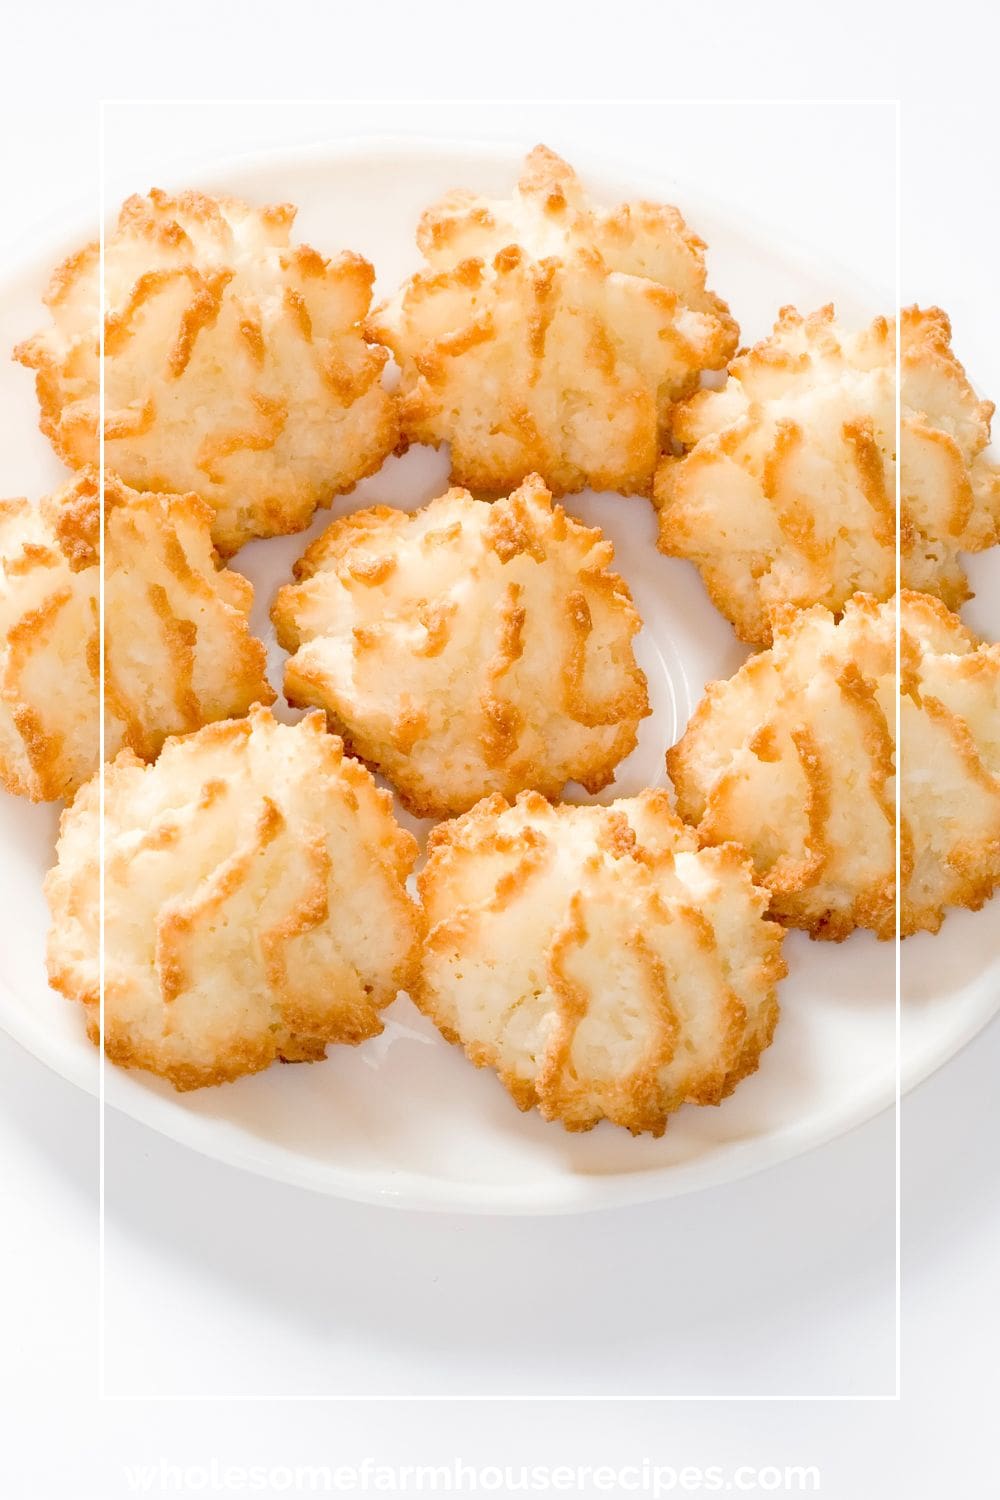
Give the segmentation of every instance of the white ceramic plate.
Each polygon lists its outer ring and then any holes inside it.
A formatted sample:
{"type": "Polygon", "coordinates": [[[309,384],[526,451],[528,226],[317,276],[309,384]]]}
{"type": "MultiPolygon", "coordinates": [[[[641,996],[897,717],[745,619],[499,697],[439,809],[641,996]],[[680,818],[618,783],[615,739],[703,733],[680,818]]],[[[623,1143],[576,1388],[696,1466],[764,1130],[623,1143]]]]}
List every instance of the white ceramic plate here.
{"type": "MultiPolygon", "coordinates": [[[[791,973],[782,990],[783,1019],[759,1072],[719,1109],[685,1108],[658,1142],[604,1125],[582,1137],[517,1112],[491,1073],[476,1071],[402,998],[387,1012],[385,1034],[359,1049],[334,1048],[324,1064],[273,1069],[233,1085],[180,1096],[156,1080],[107,1068],[108,1104],[209,1156],[318,1191],[386,1204],[492,1213],[582,1210],[667,1196],[751,1173],[841,1134],[892,1103],[895,1087],[894,949],[860,933],[838,948],[791,934],[785,947],[791,973]]],[[[347,246],[370,257],[385,289],[416,266],[413,230],[421,208],[456,184],[502,193],[513,182],[517,163],[510,153],[436,143],[387,143],[326,147],[237,162],[174,185],[228,190],[257,201],[290,200],[300,205],[298,231],[326,253],[347,246]]],[[[663,751],[678,735],[708,679],[731,674],[746,654],[708,601],[693,567],[656,552],[653,510],[641,499],[585,494],[566,504],[610,534],[645,623],[638,647],[655,708],[607,798],[664,781],[663,751]]],[[[44,1062],[86,1089],[97,1091],[98,1061],[73,1007],[47,989],[42,975],[46,917],[40,881],[51,860],[58,811],[0,796],[0,1024],[44,1062]]],[[[624,172],[584,171],[593,190],[610,201],[641,194],[676,201],[710,246],[710,284],[728,299],[748,341],[764,335],[782,303],[811,308],[832,299],[849,322],[889,309],[892,293],[867,286],[838,267],[817,263],[669,178],[644,182],[624,172]]],[[[1000,1002],[1000,928],[994,911],[950,915],[941,936],[907,942],[903,969],[911,978],[903,1032],[902,1077],[906,1087],[939,1065],[984,1025],[1000,1002]]],[[[37,495],[58,481],[61,471],[40,435],[30,375],[0,359],[0,398],[5,416],[0,493],[37,495]]],[[[334,515],[377,501],[415,508],[445,487],[446,457],[416,448],[336,504],[334,515]]],[[[63,244],[35,249],[26,268],[0,283],[0,345],[6,348],[36,327],[47,271],[88,229],[63,244]]],[[[266,616],[271,597],[307,541],[331,519],[325,511],[306,535],[248,546],[235,560],[257,586],[255,626],[272,644],[272,680],[280,686],[280,657],[266,616]]],[[[977,558],[974,576],[1000,597],[1000,564],[977,558]]],[[[1000,613],[979,607],[969,617],[979,628],[1000,635],[1000,613]]]]}

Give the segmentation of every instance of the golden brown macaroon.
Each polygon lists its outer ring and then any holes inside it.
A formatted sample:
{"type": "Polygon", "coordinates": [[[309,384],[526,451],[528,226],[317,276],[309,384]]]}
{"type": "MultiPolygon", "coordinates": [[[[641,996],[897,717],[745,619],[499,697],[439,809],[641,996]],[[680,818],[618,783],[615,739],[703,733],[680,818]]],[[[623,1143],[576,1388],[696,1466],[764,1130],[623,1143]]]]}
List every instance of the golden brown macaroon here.
{"type": "MultiPolygon", "coordinates": [[[[320,714],[288,727],[260,708],[248,718],[210,725],[192,736],[169,740],[152,767],[125,750],[107,770],[105,800],[105,1049],[112,1062],[160,1074],[181,1090],[222,1083],[284,1061],[317,1060],[330,1043],[356,1044],[383,1030],[379,1012],[411,981],[418,954],[419,913],[405,891],[417,844],[393,819],[390,798],[324,729],[320,714]]],[[[47,948],[52,986],[85,1007],[89,1036],[99,1041],[98,908],[98,782],[93,778],[63,815],[55,866],[45,883],[53,920],[47,948]]]]}
{"type": "MultiPolygon", "coordinates": [[[[849,603],[839,624],[820,606],[777,622],[773,648],[752,658],[728,681],[711,684],[681,740],[666,756],[681,813],[709,843],[736,839],[751,853],[760,881],[772,892],[774,916],[819,938],[841,940],[860,926],[886,940],[895,936],[895,818],[896,604],[859,596],[849,603]]],[[[939,600],[908,591],[901,596],[902,864],[901,934],[938,929],[947,905],[979,907],[1000,877],[1000,648],[981,646],[939,600]]]]}
{"type": "Polygon", "coordinates": [[[493,790],[511,796],[530,786],[554,797],[572,779],[595,792],[612,781],[616,765],[635,747],[637,724],[648,711],[645,677],[635,663],[631,641],[641,624],[625,582],[612,571],[613,544],[554,505],[540,478],[531,475],[512,495],[489,505],[456,488],[413,514],[383,507],[354,513],[334,523],[306,552],[294,569],[299,582],[279,590],[272,612],[280,643],[292,653],[285,667],[285,691],[290,703],[321,706],[351,749],[394,781],[406,806],[421,817],[464,811],[493,790]]]}
{"type": "Polygon", "coordinates": [[[922,930],[937,931],[949,905],[979,909],[1000,884],[1000,645],[982,643],[941,602],[924,594],[903,595],[901,642],[901,859],[903,875],[902,935],[922,930]]]}
{"type": "MultiPolygon", "coordinates": [[[[398,439],[394,403],[380,382],[387,351],[367,343],[361,323],[369,309],[374,272],[364,259],[347,251],[331,261],[290,238],[295,209],[286,203],[257,209],[237,199],[187,192],[175,197],[154,189],[147,197],[129,197],[105,246],[105,463],[137,490],[199,492],[215,510],[213,536],[221,552],[229,555],[250,538],[293,532],[307,525],[316,507],[376,470],[398,439]]],[[[99,249],[95,241],[68,259],[56,271],[46,298],[52,325],[17,348],[16,357],[36,371],[42,428],[61,457],[73,467],[98,463],[99,249]]]]}
{"type": "MultiPolygon", "coordinates": [[[[695,561],[716,606],[731,620],[740,638],[754,645],[770,644],[774,618],[788,605],[802,609],[818,602],[838,614],[858,590],[884,601],[896,591],[895,325],[882,317],[857,333],[843,329],[830,305],[807,317],[785,307],[771,336],[733,360],[724,389],[700,392],[674,412],[672,437],[687,452],[665,455],[657,474],[654,498],[660,510],[660,550],[695,561]]],[[[977,399],[950,347],[950,327],[944,313],[909,308],[901,316],[901,565],[904,585],[937,594],[954,609],[969,595],[959,553],[980,550],[998,541],[1000,471],[982,455],[989,440],[990,405],[977,399]]]]}
{"type": "MultiPolygon", "coordinates": [[[[110,477],[105,486],[105,754],[110,757],[125,745],[147,760],[154,757],[168,734],[191,731],[212,720],[244,714],[255,701],[272,702],[263,644],[250,634],[248,619],[254,590],[246,578],[221,566],[211,544],[211,510],[195,495],[138,494],[110,477]]],[[[68,796],[97,769],[99,760],[99,486],[94,472],[86,470],[37,505],[21,498],[0,503],[0,780],[10,791],[35,801],[68,796]]]]}
{"type": "Polygon", "coordinates": [[[640,200],[609,211],[593,207],[571,167],[541,145],[528,156],[512,199],[495,200],[453,191],[423,214],[416,237],[428,267],[415,275],[369,321],[375,336],[390,346],[402,371],[402,431],[406,439],[435,445],[450,442],[453,481],[484,493],[504,493],[536,470],[555,494],[585,488],[648,493],[671,403],[697,387],[701,370],[722,368],[737,346],[738,330],[724,302],[706,289],[705,248],[675,208],[640,200]]]}
{"type": "Polygon", "coordinates": [[[840,623],[822,606],[776,618],[773,648],[749,659],[731,680],[710,684],[680,741],[667,753],[667,766],[676,789],[678,810],[708,843],[736,840],[750,852],[760,881],[771,891],[773,915],[818,937],[841,940],[857,927],[869,927],[884,939],[895,932],[894,722],[895,710],[895,609],[860,595],[849,604],[840,623]]]}
{"type": "Polygon", "coordinates": [[[753,883],[747,856],[733,846],[700,850],[698,839],[673,813],[666,792],[650,790],[607,806],[553,806],[537,793],[523,793],[513,806],[494,795],[461,818],[432,831],[428,863],[418,879],[428,930],[416,1000],[449,1041],[460,1043],[476,1066],[494,1068],[521,1110],[532,1108],[572,1130],[586,1130],[604,1118],[638,1133],[662,1134],[671,1113],[685,1103],[717,1104],[757,1067],[778,1020],[775,984],[784,974],[781,928],[765,919],[769,895],[753,883]]]}
{"type": "Polygon", "coordinates": [[[986,456],[994,404],[978,398],[952,348],[950,320],[941,309],[904,308],[901,317],[901,519],[902,579],[904,587],[936,595],[954,612],[971,596],[958,552],[979,552],[1000,542],[1000,467],[986,456]]]}

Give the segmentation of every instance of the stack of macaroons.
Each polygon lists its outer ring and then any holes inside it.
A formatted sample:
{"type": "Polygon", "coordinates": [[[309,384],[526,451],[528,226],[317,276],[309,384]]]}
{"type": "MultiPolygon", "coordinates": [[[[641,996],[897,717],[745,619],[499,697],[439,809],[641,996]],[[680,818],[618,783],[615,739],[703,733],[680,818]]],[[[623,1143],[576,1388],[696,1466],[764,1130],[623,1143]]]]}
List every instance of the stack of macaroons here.
{"type": "Polygon", "coordinates": [[[43,430],[75,475],[48,500],[0,505],[0,778],[18,796],[67,799],[49,893],[51,983],[85,1008],[90,1036],[99,1041],[101,781],[104,785],[104,1044],[109,1058],[192,1089],[366,1040],[401,989],[478,1065],[493,1067],[517,1103],[577,1131],[607,1120],[657,1136],[683,1103],[717,1104],[756,1068],[776,1029],[783,925],[838,939],[860,927],[895,934],[896,775],[901,775],[902,933],[937,927],[948,904],[980,905],[1000,879],[1000,658],[951,615],[968,593],[960,555],[998,541],[1000,476],[985,454],[992,408],[977,399],[953,353],[945,315],[909,309],[901,316],[902,516],[895,512],[895,327],[885,319],[848,331],[828,307],[807,317],[784,308],[771,338],[737,355],[738,326],[706,282],[705,247],[674,208],[644,201],[598,208],[566,162],[537,147],[509,200],[456,191],[424,214],[417,239],[427,265],[371,312],[374,269],[351,251],[328,258],[292,240],[294,210],[190,193],[129,198],[107,240],[104,273],[105,485],[96,476],[101,348],[97,245],[87,246],[57,270],[47,299],[51,324],[16,352],[36,372],[43,430]],[[587,486],[655,498],[662,550],[697,563],[713,601],[759,654],[708,693],[668,758],[678,808],[662,788],[592,806],[556,801],[571,782],[594,794],[612,784],[651,709],[634,646],[642,622],[608,540],[552,500],[587,486]],[[272,603],[289,705],[322,709],[291,725],[273,718],[263,644],[250,633],[251,585],[226,559],[249,540],[293,532],[407,443],[449,444],[454,487],[416,510],[356,505],[311,543],[272,603]],[[372,773],[387,777],[407,811],[437,820],[415,900],[406,889],[418,853],[372,773]],[[902,686],[902,746],[894,744],[896,693],[902,686]],[[897,526],[906,588],[896,599],[897,526]],[[698,388],[731,361],[721,389],[698,388]],[[107,768],[99,767],[101,686],[107,768]],[[894,674],[901,617],[902,685],[894,674]],[[392,353],[400,384],[382,378],[392,353]]]}

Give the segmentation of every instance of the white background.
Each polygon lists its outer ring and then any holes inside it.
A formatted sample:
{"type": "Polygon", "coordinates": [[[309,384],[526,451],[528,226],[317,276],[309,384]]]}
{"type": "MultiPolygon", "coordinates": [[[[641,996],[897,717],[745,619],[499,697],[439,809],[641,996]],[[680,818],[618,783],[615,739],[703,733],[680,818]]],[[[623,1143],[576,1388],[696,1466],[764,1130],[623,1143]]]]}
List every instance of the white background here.
{"type": "MultiPolygon", "coordinates": [[[[224,1172],[127,1125],[114,1133],[120,1189],[109,1203],[109,1275],[120,1289],[119,1349],[140,1343],[168,1378],[270,1368],[269,1390],[288,1369],[303,1377],[299,1387],[355,1390],[603,1394],[662,1389],[649,1378],[681,1372],[701,1391],[772,1387],[787,1394],[887,1386],[885,1164],[892,1124],[884,1119],[818,1154],[750,1182],[657,1209],[538,1225],[429,1220],[331,1204],[224,1172]]],[[[814,1463],[824,1468],[823,1493],[854,1499],[992,1492],[986,1457],[997,1324],[995,1279],[1000,1223],[994,1109],[1000,1040],[997,1026],[910,1100],[904,1116],[904,1399],[902,1403],[473,1406],[94,1406],[96,1117],[90,1103],[0,1038],[0,1149],[5,1195],[3,1244],[5,1445],[0,1463],[5,1492],[28,1499],[122,1495],[121,1462],[345,1462],[370,1454],[384,1461],[589,1462],[814,1463]]],[[[738,125],[717,110],[646,105],[410,105],[398,112],[354,101],[323,130],[407,127],[474,134],[530,134],[653,161],[668,153],[672,169],[834,256],[864,266],[887,251],[877,129],[860,114],[823,144],[791,123],[789,111],[742,111],[738,125]]],[[[958,346],[970,367],[1000,390],[990,278],[994,274],[987,144],[969,104],[905,122],[906,214],[915,224],[904,261],[904,295],[940,298],[955,315],[958,346]]],[[[90,191],[92,110],[59,110],[51,91],[25,130],[23,112],[11,113],[5,201],[17,209],[0,227],[0,254],[21,249],[41,221],[90,191]]],[[[158,160],[277,141],[276,111],[230,107],[207,145],[193,109],[178,109],[158,160]]],[[[280,113],[292,139],[315,131],[316,112],[280,113]]]]}

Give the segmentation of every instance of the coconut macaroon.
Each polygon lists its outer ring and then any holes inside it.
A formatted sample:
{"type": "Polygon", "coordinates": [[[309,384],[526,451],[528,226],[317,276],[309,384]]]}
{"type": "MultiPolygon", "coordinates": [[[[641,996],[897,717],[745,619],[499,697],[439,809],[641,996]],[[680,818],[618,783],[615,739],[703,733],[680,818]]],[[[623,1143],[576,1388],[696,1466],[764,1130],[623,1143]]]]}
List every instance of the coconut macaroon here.
{"type": "Polygon", "coordinates": [[[701,370],[722,368],[737,346],[738,330],[724,302],[706,289],[705,248],[675,208],[639,200],[609,211],[594,207],[570,166],[541,145],[529,155],[511,199],[492,200],[464,191],[452,192],[424,213],[416,236],[427,265],[376,311],[368,327],[390,346],[402,371],[402,432],[410,441],[451,444],[452,480],[485,493],[506,493],[529,471],[538,471],[555,494],[585,488],[648,493],[671,402],[697,388],[701,370]]]}
{"type": "MultiPolygon", "coordinates": [[[[105,245],[105,462],[139,490],[198,492],[215,510],[214,539],[221,552],[231,553],[249,538],[297,531],[308,524],[315,508],[376,470],[398,440],[394,403],[380,383],[387,352],[367,342],[361,326],[370,304],[374,271],[364,259],[348,251],[330,260],[290,238],[295,209],[286,203],[257,209],[235,199],[187,192],[175,197],[155,189],[146,197],[129,197],[105,245]]],[[[42,427],[59,455],[73,467],[97,462],[99,371],[99,255],[96,241],[69,258],[55,272],[46,298],[52,325],[18,347],[15,357],[36,370],[42,427]]]]}
{"type": "Polygon", "coordinates": [[[555,797],[570,779],[595,792],[612,781],[616,765],[635,747],[637,725],[648,710],[645,678],[634,660],[632,641],[641,624],[625,582],[611,570],[613,547],[598,530],[585,527],[554,504],[538,476],[530,476],[513,494],[490,505],[456,488],[413,514],[379,506],[335,521],[308,549],[294,569],[299,582],[280,589],[272,611],[280,643],[293,653],[285,666],[285,692],[291,704],[321,706],[351,749],[391,778],[409,810],[427,817],[464,811],[493,790],[511,796],[528,787],[555,797]]]}
{"type": "Polygon", "coordinates": [[[418,879],[428,927],[416,1000],[449,1041],[460,1043],[476,1066],[493,1067],[521,1110],[537,1106],[543,1117],[581,1131],[606,1118],[636,1133],[663,1134],[670,1114],[684,1103],[717,1104],[757,1067],[778,1020],[775,984],[784,974],[781,928],[765,918],[769,897],[753,881],[747,857],[733,845],[705,850],[673,813],[666,792],[649,790],[606,806],[553,806],[537,793],[523,793],[512,807],[498,795],[431,833],[428,863],[418,879]]]}
{"type": "MultiPolygon", "coordinates": [[[[666,756],[681,813],[709,843],[736,839],[751,853],[761,882],[772,892],[774,916],[819,938],[841,939],[860,926],[887,940],[895,935],[895,822],[896,604],[859,596],[849,603],[839,624],[821,606],[778,621],[773,649],[751,658],[730,681],[711,684],[681,740],[666,756]]],[[[901,933],[938,928],[946,905],[980,906],[1000,878],[1000,647],[982,647],[938,599],[906,591],[898,603],[903,671],[901,706],[901,933]]]]}
{"type": "Polygon", "coordinates": [[[688,450],[684,457],[666,456],[658,469],[655,488],[662,551],[695,561],[715,605],[731,620],[741,640],[768,645],[775,616],[788,604],[800,609],[818,602],[838,612],[859,589],[885,599],[895,589],[895,362],[893,329],[885,318],[857,334],[840,329],[831,306],[805,319],[791,308],[783,309],[772,336],[732,360],[726,385],[719,391],[702,391],[674,412],[672,438],[688,450]]]}
{"type": "MultiPolygon", "coordinates": [[[[125,750],[107,770],[105,796],[104,1039],[112,1062],[160,1074],[180,1090],[221,1083],[283,1061],[317,1060],[331,1042],[355,1044],[382,1031],[380,1012],[413,977],[420,931],[418,911],[404,889],[416,855],[416,842],[394,822],[390,798],[313,715],[294,726],[280,724],[261,708],[248,719],[209,725],[194,735],[169,741],[152,767],[125,750]]],[[[56,865],[45,881],[53,922],[48,945],[49,976],[53,986],[85,1007],[90,1039],[99,1041],[98,778],[87,783],[62,818],[56,865]]]]}
{"type": "Polygon", "coordinates": [[[902,311],[900,349],[901,381],[901,512],[902,578],[904,586],[938,596],[953,611],[971,596],[959,552],[978,552],[1000,542],[1000,467],[986,456],[994,405],[977,397],[952,349],[950,322],[943,310],[910,308],[902,311]]]}
{"type": "Polygon", "coordinates": [[[949,905],[979,909],[1000,884],[1000,645],[983,645],[940,601],[925,595],[906,594],[901,610],[901,798],[902,932],[937,931],[949,905]]]}
{"type": "MultiPolygon", "coordinates": [[[[125,745],[144,758],[154,758],[168,734],[191,731],[214,719],[245,714],[255,701],[270,702],[274,696],[265,676],[265,647],[250,634],[248,618],[254,590],[244,577],[220,566],[210,539],[212,512],[196,495],[137,494],[110,476],[105,485],[105,753],[110,757],[125,745]]],[[[0,780],[10,791],[37,801],[68,797],[99,765],[99,635],[100,505],[97,475],[86,470],[37,505],[21,498],[0,503],[0,780]]]]}
{"type": "MultiPolygon", "coordinates": [[[[695,561],[716,606],[731,620],[740,638],[754,645],[769,645],[775,617],[788,605],[803,609],[817,602],[838,613],[858,590],[885,601],[896,590],[896,482],[895,325],[882,317],[858,333],[843,329],[829,306],[803,319],[793,308],[783,308],[772,336],[734,359],[724,389],[700,392],[674,412],[672,438],[687,452],[666,454],[657,473],[655,499],[660,511],[660,550],[695,561]]],[[[969,595],[959,552],[980,550],[998,541],[1000,473],[984,456],[992,407],[978,401],[950,347],[950,327],[943,312],[904,310],[901,327],[901,565],[904,585],[938,594],[954,609],[969,595]]]]}
{"type": "Polygon", "coordinates": [[[820,605],[797,615],[790,608],[776,620],[773,648],[749,659],[731,680],[710,683],[681,740],[667,753],[667,766],[676,789],[678,810],[707,843],[738,841],[752,855],[759,880],[772,892],[772,912],[778,919],[825,939],[841,940],[857,927],[869,927],[884,939],[895,935],[895,806],[893,729],[895,720],[895,607],[860,595],[849,603],[840,624],[820,605]]]}

